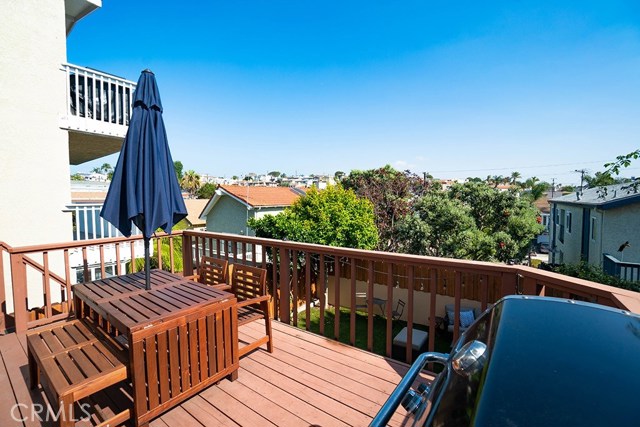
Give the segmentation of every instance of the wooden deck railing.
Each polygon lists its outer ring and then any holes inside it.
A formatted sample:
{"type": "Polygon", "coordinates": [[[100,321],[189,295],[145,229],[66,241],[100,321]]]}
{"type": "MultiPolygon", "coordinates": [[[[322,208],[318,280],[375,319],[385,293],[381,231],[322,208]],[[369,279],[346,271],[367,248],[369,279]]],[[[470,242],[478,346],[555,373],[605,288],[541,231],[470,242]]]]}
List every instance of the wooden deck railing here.
{"type": "MultiPolygon", "coordinates": [[[[183,231],[168,236],[162,235],[154,242],[158,264],[162,266],[162,245],[169,244],[169,260],[165,259],[164,269],[192,274],[203,255],[226,259],[230,262],[263,267],[268,270],[268,288],[272,298],[273,316],[285,323],[297,325],[300,311],[306,330],[311,328],[311,302],[319,307],[319,333],[339,338],[341,318],[335,315],[333,331],[325,331],[326,306],[343,307],[349,310],[349,342],[354,346],[356,339],[356,317],[357,293],[362,291],[385,300],[385,354],[392,355],[393,309],[398,298],[406,298],[407,342],[411,342],[416,319],[422,319],[432,332],[436,327],[436,316],[444,316],[443,303],[452,303],[455,309],[454,340],[460,335],[459,318],[461,307],[471,303],[483,309],[505,295],[514,294],[553,296],[592,302],[640,313],[640,294],[633,292],[524,266],[510,265],[360,250],[218,233],[183,231]],[[175,267],[181,263],[173,257],[175,241],[182,244],[182,268],[175,267]]],[[[85,256],[88,247],[98,247],[101,255],[102,277],[105,275],[104,245],[115,245],[116,253],[127,244],[133,251],[133,245],[141,236],[129,238],[117,238],[15,248],[2,244],[2,250],[9,254],[15,325],[16,330],[25,330],[67,315],[69,309],[71,277],[68,262],[68,250],[80,248],[85,256]],[[41,285],[43,302],[38,319],[29,318],[34,308],[26,296],[41,285]],[[48,259],[53,252],[61,252],[65,262],[53,269],[48,259]],[[61,295],[52,299],[51,283],[59,284],[61,295]]],[[[371,298],[367,298],[367,349],[373,350],[374,310],[380,311],[371,298]]],[[[435,334],[429,334],[428,350],[435,350],[435,334]]],[[[412,361],[411,346],[407,346],[406,361],[412,361]]],[[[1,286],[4,290],[4,275],[0,274],[1,286]]],[[[122,274],[119,261],[115,274],[122,274]]],[[[85,265],[84,280],[90,279],[85,265]]],[[[3,308],[3,315],[12,313],[3,308]]]]}
{"type": "MultiPolygon", "coordinates": [[[[101,278],[111,274],[125,274],[123,262],[144,256],[141,250],[136,251],[136,243],[142,240],[142,236],[138,236],[68,242],[63,243],[18,247],[12,247],[1,241],[2,256],[0,260],[0,301],[3,305],[0,332],[8,328],[14,328],[19,332],[67,317],[72,308],[71,285],[81,281],[91,281],[89,252],[98,251],[97,269],[101,278]],[[70,252],[74,250],[80,252],[82,261],[80,267],[82,272],[80,280],[71,272],[70,252]],[[6,279],[10,281],[12,293],[10,302],[13,309],[9,310],[5,295],[6,279]],[[10,274],[6,274],[3,270],[5,254],[9,256],[10,274]],[[104,255],[107,248],[114,259],[107,260],[104,255]],[[112,267],[112,273],[106,269],[109,260],[112,267]],[[125,258],[121,254],[126,250],[129,256],[125,258]]],[[[151,240],[155,250],[154,255],[158,265],[162,265],[162,245],[169,243],[169,256],[165,263],[165,269],[176,272],[176,264],[173,252],[175,239],[182,239],[179,231],[169,236],[160,232],[151,240]]],[[[132,272],[137,271],[136,263],[131,261],[130,266],[132,272]]]]}
{"type": "MultiPolygon", "coordinates": [[[[455,309],[454,340],[460,335],[459,317],[463,299],[476,302],[483,309],[503,296],[515,294],[550,296],[587,301],[640,313],[640,294],[525,266],[518,266],[342,248],[216,233],[184,231],[184,271],[192,271],[203,254],[227,259],[231,263],[244,263],[269,269],[269,285],[274,304],[274,314],[280,321],[297,325],[297,308],[300,302],[304,308],[306,329],[310,328],[310,302],[315,298],[319,299],[319,332],[324,335],[327,289],[332,288],[334,307],[347,307],[350,311],[349,327],[351,344],[355,345],[356,317],[356,290],[365,285],[367,295],[374,295],[382,285],[385,304],[386,331],[385,352],[389,357],[392,353],[392,311],[400,289],[407,299],[407,342],[411,342],[416,312],[427,308],[415,305],[419,293],[428,293],[428,312],[427,325],[432,332],[436,327],[436,317],[445,314],[438,311],[440,297],[452,298],[455,309]],[[341,287],[348,290],[347,301],[341,300],[341,287]]],[[[367,349],[373,349],[373,300],[368,297],[367,306],[368,319],[367,338],[367,349]]],[[[336,314],[332,336],[338,339],[340,331],[340,316],[336,314]]],[[[429,351],[435,349],[435,334],[429,334],[429,351]]],[[[407,346],[406,359],[411,362],[411,346],[407,346]]]]}

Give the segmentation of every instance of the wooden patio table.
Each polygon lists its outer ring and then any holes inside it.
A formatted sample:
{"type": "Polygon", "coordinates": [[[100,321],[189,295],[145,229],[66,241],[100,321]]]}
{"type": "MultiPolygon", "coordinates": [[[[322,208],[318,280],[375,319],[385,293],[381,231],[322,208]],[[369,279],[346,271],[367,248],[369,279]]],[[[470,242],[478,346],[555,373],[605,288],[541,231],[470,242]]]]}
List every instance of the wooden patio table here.
{"type": "Polygon", "coordinates": [[[144,272],[106,278],[73,286],[73,292],[77,318],[90,317],[109,332],[122,336],[124,343],[129,348],[129,369],[132,382],[134,403],[133,412],[135,426],[145,425],[156,416],[225,377],[235,381],[239,365],[237,301],[233,294],[206,286],[177,275],[160,270],[151,270],[151,290],[145,290],[144,272]]]}

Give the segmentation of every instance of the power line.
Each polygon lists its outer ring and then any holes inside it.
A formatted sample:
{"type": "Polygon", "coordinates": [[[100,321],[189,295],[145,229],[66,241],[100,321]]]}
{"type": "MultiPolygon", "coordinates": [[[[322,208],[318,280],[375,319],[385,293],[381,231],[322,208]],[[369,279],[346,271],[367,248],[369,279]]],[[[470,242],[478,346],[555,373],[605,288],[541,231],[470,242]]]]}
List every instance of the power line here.
{"type": "Polygon", "coordinates": [[[520,169],[544,168],[548,167],[571,166],[588,164],[603,163],[610,160],[598,160],[600,161],[580,162],[573,163],[553,164],[549,165],[527,166],[519,166],[507,167],[495,168],[473,169],[449,170],[442,170],[430,171],[430,173],[443,173],[466,172],[476,172],[489,171],[508,170],[512,171],[520,169]]]}

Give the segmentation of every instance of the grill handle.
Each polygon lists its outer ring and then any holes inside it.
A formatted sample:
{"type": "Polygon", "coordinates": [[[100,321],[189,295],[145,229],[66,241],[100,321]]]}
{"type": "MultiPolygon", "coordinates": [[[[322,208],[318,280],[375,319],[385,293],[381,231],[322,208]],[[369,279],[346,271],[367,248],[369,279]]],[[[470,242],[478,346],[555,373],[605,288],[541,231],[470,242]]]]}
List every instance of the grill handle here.
{"type": "Polygon", "coordinates": [[[382,407],[369,425],[369,427],[385,427],[405,396],[407,392],[421,371],[427,363],[435,362],[443,364],[447,363],[449,355],[435,352],[428,352],[420,354],[407,373],[396,387],[382,407]]]}

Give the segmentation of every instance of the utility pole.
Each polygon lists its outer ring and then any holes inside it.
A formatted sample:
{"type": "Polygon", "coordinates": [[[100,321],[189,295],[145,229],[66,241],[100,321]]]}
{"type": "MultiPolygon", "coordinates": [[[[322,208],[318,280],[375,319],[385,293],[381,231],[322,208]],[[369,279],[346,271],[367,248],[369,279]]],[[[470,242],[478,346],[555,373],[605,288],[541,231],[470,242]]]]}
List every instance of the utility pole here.
{"type": "Polygon", "coordinates": [[[583,192],[583,188],[584,176],[587,171],[586,169],[582,169],[573,171],[581,174],[580,191],[581,195],[583,192]]]}
{"type": "Polygon", "coordinates": [[[552,200],[554,198],[555,186],[555,178],[552,178],[552,183],[551,196],[552,200]]]}

